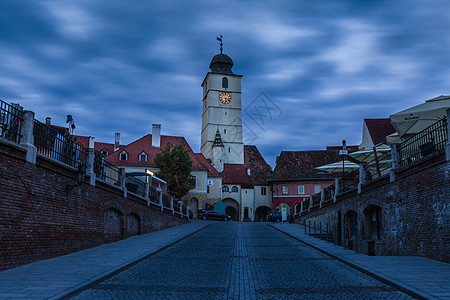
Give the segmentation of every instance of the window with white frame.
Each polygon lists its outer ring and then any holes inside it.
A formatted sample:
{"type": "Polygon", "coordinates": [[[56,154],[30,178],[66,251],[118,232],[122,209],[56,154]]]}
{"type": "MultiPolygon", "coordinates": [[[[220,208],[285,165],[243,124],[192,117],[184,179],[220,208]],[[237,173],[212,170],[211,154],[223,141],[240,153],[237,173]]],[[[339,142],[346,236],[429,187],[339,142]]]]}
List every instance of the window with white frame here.
{"type": "Polygon", "coordinates": [[[298,185],[298,194],[305,194],[305,192],[304,185],[298,185]]]}
{"type": "Polygon", "coordinates": [[[288,186],[282,186],[282,194],[288,194],[288,186]]]}
{"type": "Polygon", "coordinates": [[[126,161],[128,159],[128,155],[126,151],[122,151],[119,156],[119,160],[124,161],[126,161]]]}
{"type": "Polygon", "coordinates": [[[314,193],[317,194],[321,192],[321,185],[314,185],[314,193]]]}
{"type": "Polygon", "coordinates": [[[139,161],[142,162],[146,162],[147,160],[147,154],[144,152],[142,152],[139,156],[139,161]]]}

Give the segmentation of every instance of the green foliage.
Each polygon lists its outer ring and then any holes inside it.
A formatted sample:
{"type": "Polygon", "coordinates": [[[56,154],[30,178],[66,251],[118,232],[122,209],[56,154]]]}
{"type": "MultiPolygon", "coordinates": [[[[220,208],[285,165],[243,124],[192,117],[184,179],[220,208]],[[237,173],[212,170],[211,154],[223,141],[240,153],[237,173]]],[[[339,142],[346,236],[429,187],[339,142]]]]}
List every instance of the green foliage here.
{"type": "Polygon", "coordinates": [[[178,198],[180,198],[187,194],[189,190],[194,187],[190,176],[192,164],[188,151],[185,150],[182,145],[178,145],[174,146],[169,142],[163,150],[157,154],[154,161],[156,165],[160,170],[157,174],[157,176],[166,181],[168,185],[168,191],[173,194],[178,198]]]}

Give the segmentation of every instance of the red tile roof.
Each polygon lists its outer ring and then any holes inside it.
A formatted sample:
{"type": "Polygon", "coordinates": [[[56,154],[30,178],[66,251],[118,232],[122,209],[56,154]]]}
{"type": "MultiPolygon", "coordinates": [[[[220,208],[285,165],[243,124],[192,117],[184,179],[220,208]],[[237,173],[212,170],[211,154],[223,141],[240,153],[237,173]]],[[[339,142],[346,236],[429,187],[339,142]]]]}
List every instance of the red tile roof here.
{"type": "Polygon", "coordinates": [[[239,184],[245,188],[250,188],[256,185],[267,185],[267,179],[271,176],[272,172],[271,167],[267,164],[262,156],[258,150],[256,146],[244,145],[244,165],[236,164],[224,164],[224,171],[222,172],[223,178],[222,182],[225,184],[239,184]],[[250,169],[250,175],[249,177],[247,169],[250,169]]]}
{"type": "Polygon", "coordinates": [[[367,127],[373,143],[375,145],[382,143],[386,143],[386,136],[396,132],[394,128],[391,123],[389,118],[380,118],[378,119],[364,119],[364,121],[367,127]]]}
{"type": "Polygon", "coordinates": [[[281,179],[285,179],[294,180],[318,178],[323,179],[332,177],[330,175],[321,173],[317,170],[315,168],[323,165],[336,162],[341,160],[338,150],[313,150],[311,151],[282,151],[280,155],[277,158],[276,166],[274,170],[273,175],[268,181],[277,181],[281,179]]]}
{"type": "Polygon", "coordinates": [[[208,176],[213,177],[219,177],[221,176],[214,168],[208,160],[200,153],[194,153],[184,137],[169,136],[161,135],[161,139],[160,148],[152,147],[152,135],[149,134],[125,146],[123,146],[118,150],[109,154],[106,158],[107,161],[114,165],[133,166],[137,166],[156,167],[154,160],[159,152],[169,143],[173,145],[179,145],[181,144],[188,153],[192,161],[192,169],[203,170],[209,170],[208,176]],[[124,150],[128,155],[128,160],[124,161],[119,159],[120,155],[124,150]],[[147,156],[147,161],[143,162],[139,160],[139,155],[144,152],[147,156]]]}

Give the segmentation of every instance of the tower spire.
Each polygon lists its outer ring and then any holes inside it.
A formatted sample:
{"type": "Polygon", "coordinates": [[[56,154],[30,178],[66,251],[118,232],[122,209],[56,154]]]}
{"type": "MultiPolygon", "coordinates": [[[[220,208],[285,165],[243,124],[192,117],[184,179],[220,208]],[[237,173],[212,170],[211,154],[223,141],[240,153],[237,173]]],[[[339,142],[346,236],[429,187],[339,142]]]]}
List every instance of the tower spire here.
{"type": "Polygon", "coordinates": [[[220,54],[224,54],[222,53],[223,51],[223,43],[222,41],[223,37],[221,34],[220,37],[217,37],[217,40],[220,41],[220,54]]]}

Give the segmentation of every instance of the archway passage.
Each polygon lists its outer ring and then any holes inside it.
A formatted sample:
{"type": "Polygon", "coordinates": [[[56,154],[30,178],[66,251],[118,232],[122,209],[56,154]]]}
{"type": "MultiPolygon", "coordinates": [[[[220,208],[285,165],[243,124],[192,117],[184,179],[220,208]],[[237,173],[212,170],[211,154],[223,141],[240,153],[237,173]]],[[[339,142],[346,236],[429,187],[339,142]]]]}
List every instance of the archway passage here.
{"type": "Polygon", "coordinates": [[[268,214],[269,215],[272,211],[272,209],[270,207],[266,206],[259,206],[261,207],[257,207],[255,213],[255,217],[254,221],[256,222],[260,222],[267,221],[268,214]]]}
{"type": "Polygon", "coordinates": [[[240,220],[239,211],[239,205],[237,201],[231,198],[227,198],[222,201],[227,206],[225,209],[225,214],[230,215],[231,219],[234,220],[240,220]]]}
{"type": "Polygon", "coordinates": [[[115,208],[110,208],[104,211],[104,241],[105,243],[117,241],[121,240],[123,237],[123,221],[122,219],[123,215],[120,211],[115,208]]]}
{"type": "Polygon", "coordinates": [[[377,240],[381,239],[381,209],[379,206],[373,205],[369,205],[364,211],[364,239],[368,239],[377,240]]]}
{"type": "Polygon", "coordinates": [[[228,206],[225,209],[225,214],[230,216],[232,220],[238,220],[238,212],[234,207],[228,206]]]}
{"type": "Polygon", "coordinates": [[[127,235],[129,236],[140,235],[141,233],[141,220],[140,218],[137,214],[133,213],[132,213],[127,216],[127,235]]]}

